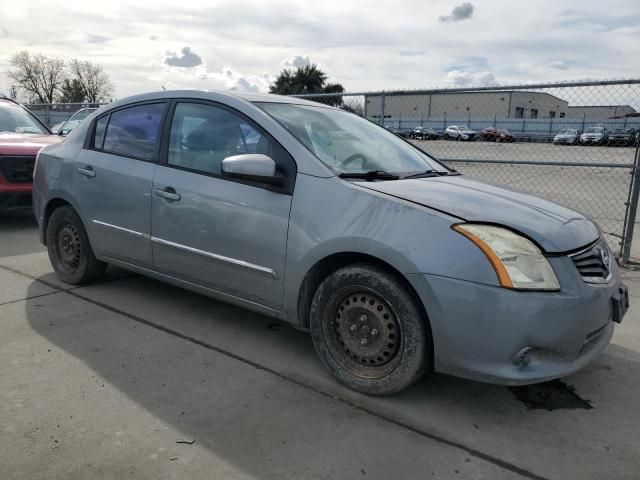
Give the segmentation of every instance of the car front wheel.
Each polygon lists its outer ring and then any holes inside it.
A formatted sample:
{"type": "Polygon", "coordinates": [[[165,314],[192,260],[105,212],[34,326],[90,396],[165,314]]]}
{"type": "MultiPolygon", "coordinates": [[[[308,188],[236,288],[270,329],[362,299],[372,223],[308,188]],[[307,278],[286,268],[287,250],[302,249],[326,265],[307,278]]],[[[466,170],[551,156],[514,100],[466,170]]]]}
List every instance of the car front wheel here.
{"type": "Polygon", "coordinates": [[[53,212],[47,226],[47,245],[50,261],[58,277],[65,282],[71,284],[77,284],[86,283],[98,279],[104,274],[107,264],[97,260],[92,249],[87,235],[81,220],[75,211],[70,207],[60,207],[53,212]]]}
{"type": "Polygon", "coordinates": [[[427,322],[415,298],[401,282],[384,269],[366,264],[358,264],[342,268],[331,274],[321,283],[313,299],[310,314],[310,328],[315,348],[322,361],[339,381],[350,388],[366,394],[385,395],[400,391],[415,382],[424,372],[431,357],[431,337],[427,322]]]}

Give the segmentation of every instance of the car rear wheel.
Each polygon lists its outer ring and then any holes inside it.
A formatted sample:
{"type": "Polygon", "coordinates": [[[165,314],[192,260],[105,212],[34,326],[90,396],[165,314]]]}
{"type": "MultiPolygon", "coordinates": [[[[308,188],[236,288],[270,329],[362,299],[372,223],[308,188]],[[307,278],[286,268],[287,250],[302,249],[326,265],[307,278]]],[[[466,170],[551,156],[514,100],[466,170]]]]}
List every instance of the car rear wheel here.
{"type": "Polygon", "coordinates": [[[96,259],[92,249],[87,235],[81,220],[73,209],[65,206],[55,210],[49,220],[47,228],[47,244],[50,261],[58,277],[66,283],[73,284],[86,283],[98,279],[104,274],[107,264],[96,259]]]}
{"type": "Polygon", "coordinates": [[[380,268],[365,264],[358,264],[342,268],[331,274],[320,284],[312,302],[310,316],[310,327],[314,345],[320,358],[338,380],[349,388],[368,394],[383,395],[394,393],[403,389],[415,382],[424,372],[431,357],[431,337],[427,322],[413,296],[404,285],[388,272],[380,268]]]}

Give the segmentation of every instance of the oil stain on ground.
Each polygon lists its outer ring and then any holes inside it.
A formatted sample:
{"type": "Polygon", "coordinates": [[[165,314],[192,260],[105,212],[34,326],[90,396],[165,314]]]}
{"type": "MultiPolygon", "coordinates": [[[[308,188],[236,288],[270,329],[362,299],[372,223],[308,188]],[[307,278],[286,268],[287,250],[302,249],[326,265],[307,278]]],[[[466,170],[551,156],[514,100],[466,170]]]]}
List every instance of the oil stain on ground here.
{"type": "Polygon", "coordinates": [[[589,401],[583,399],[575,393],[574,388],[558,380],[551,381],[532,385],[513,387],[509,387],[509,390],[522,402],[526,405],[527,409],[543,409],[550,411],[560,409],[591,409],[593,408],[589,401]]]}

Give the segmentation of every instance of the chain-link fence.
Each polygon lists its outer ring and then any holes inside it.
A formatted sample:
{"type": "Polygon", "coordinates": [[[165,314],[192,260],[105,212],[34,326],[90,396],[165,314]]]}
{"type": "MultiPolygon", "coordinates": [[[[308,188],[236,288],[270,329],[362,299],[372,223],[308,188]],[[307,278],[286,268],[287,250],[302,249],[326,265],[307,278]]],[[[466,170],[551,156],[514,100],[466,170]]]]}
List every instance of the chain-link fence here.
{"type": "Polygon", "coordinates": [[[404,91],[391,91],[337,94],[305,95],[307,99],[340,107],[364,117],[405,138],[444,163],[460,172],[531,193],[586,213],[600,224],[613,250],[625,261],[640,256],[631,250],[635,221],[635,212],[640,181],[634,184],[640,136],[640,80],[589,82],[404,91]]]}
{"type": "Polygon", "coordinates": [[[103,103],[58,103],[56,104],[25,104],[25,106],[50,128],[65,122],[75,113],[79,110],[86,108],[99,108],[103,103]]]}

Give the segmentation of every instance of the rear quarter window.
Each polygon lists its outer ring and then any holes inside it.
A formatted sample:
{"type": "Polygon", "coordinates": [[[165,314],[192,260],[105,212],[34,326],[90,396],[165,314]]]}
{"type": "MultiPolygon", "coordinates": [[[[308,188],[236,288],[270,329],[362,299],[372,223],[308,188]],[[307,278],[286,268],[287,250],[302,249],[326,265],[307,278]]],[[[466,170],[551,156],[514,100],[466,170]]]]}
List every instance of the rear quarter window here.
{"type": "Polygon", "coordinates": [[[95,131],[93,144],[93,148],[100,150],[103,148],[104,139],[106,131],[107,124],[109,119],[109,115],[99,118],[96,122],[95,127],[95,131]]]}

